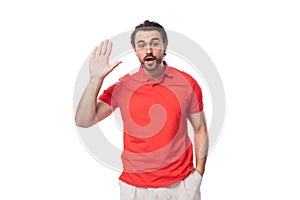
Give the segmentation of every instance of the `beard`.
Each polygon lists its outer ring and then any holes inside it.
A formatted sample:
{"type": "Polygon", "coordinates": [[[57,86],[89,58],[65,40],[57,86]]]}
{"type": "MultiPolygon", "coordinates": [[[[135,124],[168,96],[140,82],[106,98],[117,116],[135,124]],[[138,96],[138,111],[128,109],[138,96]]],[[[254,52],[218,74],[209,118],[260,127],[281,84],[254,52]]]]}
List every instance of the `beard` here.
{"type": "Polygon", "coordinates": [[[151,54],[144,56],[144,59],[140,60],[142,66],[145,70],[150,71],[155,71],[161,64],[163,60],[163,58],[158,58],[155,56],[151,54]]]}

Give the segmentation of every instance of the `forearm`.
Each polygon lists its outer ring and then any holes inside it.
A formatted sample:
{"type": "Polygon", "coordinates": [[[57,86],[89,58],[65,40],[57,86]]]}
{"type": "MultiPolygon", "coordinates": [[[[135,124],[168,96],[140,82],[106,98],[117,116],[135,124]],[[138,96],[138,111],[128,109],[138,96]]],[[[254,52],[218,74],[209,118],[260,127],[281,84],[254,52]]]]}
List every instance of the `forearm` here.
{"type": "Polygon", "coordinates": [[[196,170],[202,175],[204,174],[206,161],[207,159],[208,149],[209,143],[208,136],[207,132],[206,127],[201,127],[196,133],[195,131],[194,142],[195,151],[196,161],[196,170]]]}
{"type": "Polygon", "coordinates": [[[78,105],[77,111],[75,117],[76,125],[83,127],[88,127],[94,124],[98,121],[97,119],[96,112],[97,98],[99,91],[101,88],[103,81],[103,79],[95,78],[91,78],[84,92],[78,105]]]}

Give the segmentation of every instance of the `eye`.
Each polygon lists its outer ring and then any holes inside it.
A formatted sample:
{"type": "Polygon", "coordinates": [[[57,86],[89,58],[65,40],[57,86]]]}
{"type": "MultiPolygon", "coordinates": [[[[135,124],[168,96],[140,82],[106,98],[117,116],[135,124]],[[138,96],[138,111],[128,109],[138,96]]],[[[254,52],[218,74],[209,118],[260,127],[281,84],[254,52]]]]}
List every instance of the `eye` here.
{"type": "Polygon", "coordinates": [[[152,45],[154,47],[158,47],[159,45],[159,43],[157,42],[153,42],[152,45]]]}
{"type": "Polygon", "coordinates": [[[151,47],[157,49],[161,47],[161,42],[159,41],[152,41],[150,44],[151,47]]]}
{"type": "Polygon", "coordinates": [[[144,48],[145,47],[145,43],[139,43],[138,46],[138,48],[144,48]]]}

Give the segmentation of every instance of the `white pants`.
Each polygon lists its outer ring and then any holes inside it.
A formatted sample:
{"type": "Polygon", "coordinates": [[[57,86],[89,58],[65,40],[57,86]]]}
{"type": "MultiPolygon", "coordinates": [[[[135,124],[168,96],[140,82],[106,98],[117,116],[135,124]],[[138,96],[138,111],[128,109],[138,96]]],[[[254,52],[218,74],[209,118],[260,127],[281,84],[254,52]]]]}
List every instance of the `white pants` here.
{"type": "Polygon", "coordinates": [[[181,181],[175,184],[166,187],[154,188],[148,188],[136,187],[123,182],[119,180],[120,188],[120,199],[123,200],[201,200],[200,191],[200,187],[202,180],[201,175],[194,169],[188,177],[181,181]]]}

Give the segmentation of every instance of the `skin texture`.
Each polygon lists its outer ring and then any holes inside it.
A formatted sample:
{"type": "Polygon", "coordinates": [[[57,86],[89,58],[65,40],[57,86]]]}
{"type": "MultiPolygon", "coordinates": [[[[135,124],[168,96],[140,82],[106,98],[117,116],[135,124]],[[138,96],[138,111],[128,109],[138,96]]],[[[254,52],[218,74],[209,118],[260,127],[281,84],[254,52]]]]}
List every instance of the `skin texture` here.
{"type": "Polygon", "coordinates": [[[107,104],[101,101],[97,101],[97,96],[102,85],[105,77],[116,67],[122,62],[118,61],[110,65],[109,64],[109,58],[112,48],[112,43],[107,40],[100,42],[100,45],[95,47],[89,62],[89,66],[90,78],[89,82],[82,96],[78,106],[75,118],[76,125],[84,128],[89,127],[101,120],[110,115],[112,111],[111,107],[107,104]]]}
{"type": "Polygon", "coordinates": [[[141,63],[145,72],[151,77],[155,79],[158,79],[161,75],[165,69],[163,64],[162,61],[166,47],[163,43],[163,39],[158,31],[138,31],[135,37],[135,42],[136,50],[135,48],[136,55],[141,63]],[[155,60],[149,62],[145,59],[150,58],[154,59],[155,60]]]}
{"type": "MultiPolygon", "coordinates": [[[[78,106],[75,118],[76,125],[82,127],[89,127],[100,121],[108,116],[112,113],[112,107],[104,102],[97,100],[97,96],[100,90],[105,77],[113,70],[123,62],[119,61],[109,65],[109,58],[112,48],[112,43],[107,40],[100,42],[100,45],[95,47],[89,62],[90,80],[82,96],[78,106]]],[[[158,80],[163,73],[165,69],[162,61],[167,47],[163,42],[162,38],[159,32],[154,30],[155,31],[138,31],[135,37],[135,45],[136,47],[135,52],[137,57],[141,63],[146,74],[155,80],[158,80]]],[[[196,159],[196,169],[201,176],[203,176],[208,150],[208,138],[207,129],[204,111],[192,114],[188,118],[192,125],[194,130],[194,144],[196,159]]]]}
{"type": "Polygon", "coordinates": [[[189,120],[191,123],[193,127],[194,131],[194,145],[196,160],[196,169],[201,176],[203,176],[205,170],[205,166],[207,157],[209,141],[208,143],[208,135],[204,111],[202,111],[202,112],[189,115],[189,120]]]}

